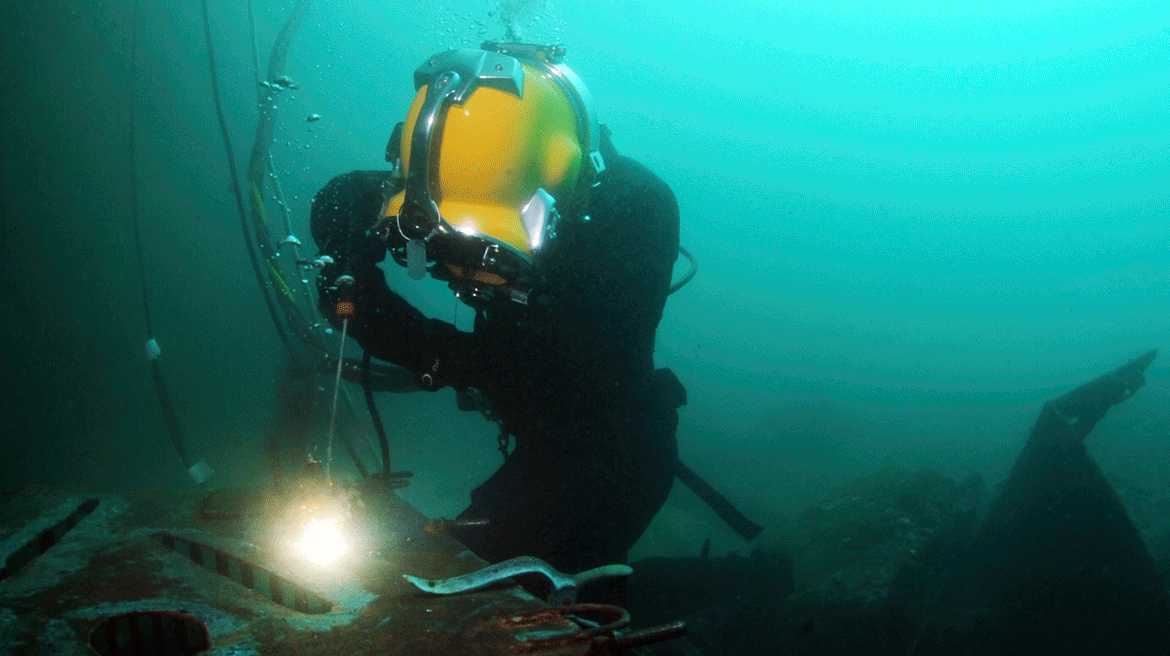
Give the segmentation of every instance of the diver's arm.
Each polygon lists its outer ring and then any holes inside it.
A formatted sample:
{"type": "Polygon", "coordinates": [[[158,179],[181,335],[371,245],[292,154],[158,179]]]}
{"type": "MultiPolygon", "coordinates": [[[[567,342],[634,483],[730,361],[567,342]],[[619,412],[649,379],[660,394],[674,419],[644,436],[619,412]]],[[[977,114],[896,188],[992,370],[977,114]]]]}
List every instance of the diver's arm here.
{"type": "Polygon", "coordinates": [[[336,314],[336,303],[342,299],[354,302],[354,314],[346,331],[375,357],[410,370],[424,389],[433,390],[449,385],[459,388],[472,384],[472,372],[467,370],[473,335],[456,330],[452,324],[436,319],[429,319],[387,286],[383,270],[367,261],[350,265],[347,271],[355,280],[351,286],[336,284],[336,277],[344,274],[337,264],[325,267],[318,278],[319,310],[339,329],[340,321],[336,314]]]}
{"type": "Polygon", "coordinates": [[[337,314],[337,304],[342,301],[353,301],[355,313],[346,331],[376,358],[410,369],[424,389],[437,389],[449,384],[458,387],[471,386],[471,368],[466,365],[470,358],[472,335],[458,331],[452,324],[426,317],[399,295],[389,289],[378,263],[384,259],[386,252],[384,239],[366,232],[375,224],[387,196],[393,189],[388,173],[374,171],[356,171],[334,177],[314,198],[311,215],[312,234],[322,253],[334,261],[321,269],[317,281],[319,312],[339,330],[342,323],[337,314]],[[349,285],[342,276],[349,276],[354,280],[349,285]]]}

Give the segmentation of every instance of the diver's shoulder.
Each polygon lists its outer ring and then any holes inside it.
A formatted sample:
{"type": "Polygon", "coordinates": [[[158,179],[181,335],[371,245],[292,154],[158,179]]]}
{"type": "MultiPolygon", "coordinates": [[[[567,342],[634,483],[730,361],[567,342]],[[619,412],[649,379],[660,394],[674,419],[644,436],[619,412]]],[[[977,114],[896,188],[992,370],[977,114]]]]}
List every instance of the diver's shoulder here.
{"type": "Polygon", "coordinates": [[[611,155],[606,161],[606,170],[604,174],[608,176],[608,183],[635,189],[645,194],[656,196],[663,200],[672,203],[676,203],[673,191],[669,185],[651,169],[639,161],[625,155],[611,155]]]}

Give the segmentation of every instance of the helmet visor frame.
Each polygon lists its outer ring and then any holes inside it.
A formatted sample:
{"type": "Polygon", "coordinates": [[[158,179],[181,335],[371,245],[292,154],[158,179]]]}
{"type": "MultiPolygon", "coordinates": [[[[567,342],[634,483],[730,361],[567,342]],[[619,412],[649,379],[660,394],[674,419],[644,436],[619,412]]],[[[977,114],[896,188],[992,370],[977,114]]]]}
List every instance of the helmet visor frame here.
{"type": "Polygon", "coordinates": [[[493,52],[465,49],[434,55],[414,73],[416,90],[427,85],[427,92],[410,137],[410,150],[403,204],[398,213],[398,229],[404,238],[427,240],[444,226],[438,206],[429,191],[433,163],[432,150],[435,143],[436,127],[440,124],[443,112],[452,105],[462,104],[480,87],[492,87],[521,97],[523,93],[524,71],[519,59],[493,52]]]}

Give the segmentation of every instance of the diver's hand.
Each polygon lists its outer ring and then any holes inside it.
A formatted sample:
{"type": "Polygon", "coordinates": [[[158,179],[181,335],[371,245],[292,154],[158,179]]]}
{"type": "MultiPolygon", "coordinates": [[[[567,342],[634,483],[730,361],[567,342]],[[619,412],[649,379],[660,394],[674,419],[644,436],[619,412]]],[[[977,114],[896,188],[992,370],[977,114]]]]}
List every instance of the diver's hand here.
{"type": "Polygon", "coordinates": [[[349,274],[336,263],[323,267],[318,277],[319,311],[338,329],[342,325],[335,306],[341,301],[351,301],[354,305],[354,314],[346,331],[376,358],[408,369],[412,372],[419,387],[428,391],[436,391],[449,385],[458,388],[472,385],[475,335],[459,331],[454,325],[440,320],[427,318],[402,297],[388,288],[382,270],[375,265],[355,266],[348,269],[349,274]],[[353,281],[337,281],[345,275],[352,275],[353,281]]]}
{"type": "Polygon", "coordinates": [[[409,369],[413,374],[420,389],[435,391],[449,385],[458,388],[473,386],[476,336],[458,330],[454,325],[437,319],[429,319],[388,287],[382,269],[372,264],[347,266],[336,262],[322,267],[318,277],[318,310],[337,328],[341,328],[341,320],[337,314],[337,302],[350,300],[354,305],[354,314],[346,331],[376,358],[409,369]],[[345,275],[351,276],[353,280],[338,282],[345,275]]]}
{"type": "Polygon", "coordinates": [[[353,265],[343,269],[343,263],[333,263],[322,268],[318,277],[318,311],[336,327],[341,328],[341,320],[337,311],[338,302],[347,301],[353,303],[353,316],[346,331],[376,358],[416,371],[421,367],[419,353],[423,340],[423,329],[426,318],[403,298],[389,289],[382,270],[373,264],[353,265]]]}

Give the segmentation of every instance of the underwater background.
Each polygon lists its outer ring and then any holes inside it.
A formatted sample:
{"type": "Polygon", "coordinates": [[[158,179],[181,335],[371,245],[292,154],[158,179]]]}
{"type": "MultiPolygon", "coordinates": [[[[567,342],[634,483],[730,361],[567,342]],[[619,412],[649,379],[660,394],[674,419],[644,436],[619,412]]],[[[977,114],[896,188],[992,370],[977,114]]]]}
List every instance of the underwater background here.
{"type": "MultiPolygon", "coordinates": [[[[658,335],[656,363],[673,369],[689,390],[678,433],[681,458],[759,523],[778,528],[816,497],[848,479],[890,466],[929,467],[954,477],[981,471],[994,485],[1012,464],[1042,403],[1170,339],[1170,8],[1162,0],[1067,2],[869,2],[603,2],[314,0],[291,44],[286,72],[298,86],[281,94],[273,154],[295,232],[308,244],[308,201],[331,176],[354,169],[383,168],[385,143],[413,97],[412,71],[432,52],[503,38],[505,16],[527,41],[565,43],[570,64],[586,83],[619,151],[643,162],[671,184],[681,204],[683,245],[699,260],[699,275],[670,299],[658,335]]],[[[265,485],[283,351],[248,263],[212,97],[199,1],[142,3],[136,66],[132,64],[133,7],[127,0],[0,3],[0,269],[3,388],[0,392],[0,487],[67,485],[96,490],[190,485],[166,434],[142,344],[155,336],[190,452],[216,469],[214,485],[265,485]],[[146,334],[130,205],[132,161],[138,166],[138,200],[154,335],[146,334]],[[128,152],[132,102],[136,108],[136,153],[128,152]]],[[[431,516],[457,514],[472,489],[499,465],[493,424],[455,409],[453,392],[381,397],[396,467],[417,473],[403,495],[431,516]]],[[[1158,359],[1137,397],[1113,410],[1089,438],[1089,449],[1114,484],[1170,497],[1170,368],[1158,359]]],[[[210,0],[219,78],[238,165],[244,168],[256,121],[256,85],[247,4],[210,0]]],[[[678,484],[636,553],[694,555],[708,536],[716,553],[749,548],[678,484]]],[[[468,328],[472,317],[439,282],[416,283],[389,266],[391,285],[429,313],[468,328]]],[[[254,0],[261,67],[293,2],[254,0]]]]}

